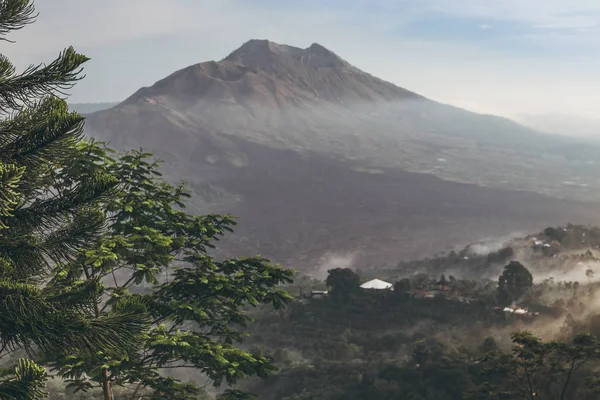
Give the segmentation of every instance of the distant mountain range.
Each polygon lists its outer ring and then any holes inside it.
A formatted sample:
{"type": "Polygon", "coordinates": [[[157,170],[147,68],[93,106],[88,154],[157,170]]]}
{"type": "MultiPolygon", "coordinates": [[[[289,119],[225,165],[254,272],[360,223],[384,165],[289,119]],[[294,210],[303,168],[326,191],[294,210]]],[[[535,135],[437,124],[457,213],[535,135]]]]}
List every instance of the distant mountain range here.
{"type": "Polygon", "coordinates": [[[120,148],[143,147],[164,159],[166,175],[171,179],[187,179],[198,195],[192,207],[196,211],[231,212],[241,217],[240,233],[226,249],[256,252],[308,268],[337,259],[367,259],[374,263],[423,254],[484,235],[585,219],[590,208],[583,203],[549,198],[541,194],[582,200],[600,196],[597,171],[588,167],[600,154],[600,147],[560,136],[543,134],[503,118],[477,114],[439,103],[379,79],[357,69],[331,51],[316,43],[304,49],[253,39],[219,62],[211,61],[189,66],[133,94],[121,104],[89,114],[85,131],[120,148]]]}

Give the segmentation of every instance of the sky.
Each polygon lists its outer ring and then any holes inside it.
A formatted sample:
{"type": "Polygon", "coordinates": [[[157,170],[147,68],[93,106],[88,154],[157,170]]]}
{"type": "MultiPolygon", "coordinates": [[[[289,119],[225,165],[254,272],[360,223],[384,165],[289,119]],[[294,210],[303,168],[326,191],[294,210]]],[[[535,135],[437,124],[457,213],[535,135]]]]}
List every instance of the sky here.
{"type": "Polygon", "coordinates": [[[600,110],[600,1],[594,0],[206,0],[36,0],[39,16],[36,23],[10,35],[14,43],[3,42],[1,53],[8,56],[19,68],[51,60],[69,44],[92,59],[85,66],[86,78],[71,91],[70,102],[122,101],[142,86],[148,86],[177,70],[198,62],[222,59],[249,39],[262,39],[305,48],[316,41],[362,70],[433,99],[479,112],[513,117],[522,113],[538,114],[559,112],[594,117],[600,110]]]}

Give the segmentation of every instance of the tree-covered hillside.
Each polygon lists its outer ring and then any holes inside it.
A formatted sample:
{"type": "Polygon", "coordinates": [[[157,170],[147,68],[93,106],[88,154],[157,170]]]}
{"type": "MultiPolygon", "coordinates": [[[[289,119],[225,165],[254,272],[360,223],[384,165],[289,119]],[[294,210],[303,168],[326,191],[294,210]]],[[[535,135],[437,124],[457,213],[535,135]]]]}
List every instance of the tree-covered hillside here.
{"type": "Polygon", "coordinates": [[[600,336],[599,282],[595,279],[595,269],[600,264],[594,254],[600,242],[599,229],[570,225],[563,228],[551,228],[526,238],[507,240],[498,250],[473,255],[475,245],[437,258],[400,263],[397,267],[371,271],[331,270],[325,282],[300,276],[288,290],[296,295],[296,300],[283,312],[254,311],[256,319],[251,345],[271,349],[281,371],[265,381],[249,381],[245,383],[263,399],[288,400],[311,399],[516,399],[598,399],[596,374],[600,369],[600,349],[597,340],[600,336]],[[394,284],[393,290],[361,290],[357,285],[376,277],[394,284]],[[491,269],[498,272],[494,278],[480,279],[480,273],[491,269]]]}

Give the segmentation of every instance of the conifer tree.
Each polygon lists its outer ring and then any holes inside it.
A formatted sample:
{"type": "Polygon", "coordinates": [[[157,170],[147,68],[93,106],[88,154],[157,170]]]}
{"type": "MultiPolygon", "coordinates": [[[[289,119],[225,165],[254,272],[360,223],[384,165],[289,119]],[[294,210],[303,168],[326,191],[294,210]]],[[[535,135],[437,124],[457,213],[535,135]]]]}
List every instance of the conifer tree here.
{"type": "MultiPolygon", "coordinates": [[[[59,290],[47,285],[49,277],[68,265],[102,233],[106,226],[105,214],[100,207],[104,199],[112,195],[119,182],[106,171],[96,169],[86,176],[73,169],[65,168],[80,150],[83,120],[79,114],[69,112],[65,102],[58,98],[81,78],[81,67],[88,59],[69,47],[51,64],[32,66],[19,74],[6,57],[0,56],[0,132],[0,359],[17,350],[25,351],[30,357],[39,357],[59,351],[82,356],[103,351],[115,352],[128,346],[144,329],[147,323],[143,304],[134,301],[122,302],[108,314],[96,319],[90,313],[99,300],[99,281],[76,282],[59,290]]],[[[43,396],[46,370],[31,360],[19,359],[15,366],[0,370],[0,399],[36,399],[43,396]]],[[[9,34],[34,21],[35,11],[30,0],[0,0],[0,38],[5,44],[10,42],[9,34]]]]}

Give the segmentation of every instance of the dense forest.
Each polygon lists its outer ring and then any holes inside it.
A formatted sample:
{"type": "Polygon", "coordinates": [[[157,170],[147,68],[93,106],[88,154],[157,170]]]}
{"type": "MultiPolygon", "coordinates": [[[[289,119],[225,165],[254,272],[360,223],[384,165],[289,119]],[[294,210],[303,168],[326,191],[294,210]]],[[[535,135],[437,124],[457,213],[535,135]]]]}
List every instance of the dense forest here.
{"type": "Polygon", "coordinates": [[[273,349],[280,371],[264,381],[247,381],[248,388],[260,394],[260,398],[280,400],[320,399],[596,399],[600,397],[597,375],[600,366],[598,338],[600,334],[600,313],[597,296],[600,283],[595,281],[596,251],[600,243],[600,229],[569,225],[563,228],[551,228],[526,238],[507,240],[498,250],[473,255],[473,246],[432,259],[401,263],[396,267],[364,272],[363,277],[349,269],[332,269],[324,283],[304,276],[286,288],[297,298],[286,310],[275,313],[261,310],[254,312],[256,319],[251,340],[254,345],[273,349]],[[388,290],[364,290],[358,285],[374,277],[394,282],[393,288],[388,290]],[[499,271],[495,279],[473,279],[487,270],[499,271]],[[549,275],[578,277],[582,281],[535,277],[538,273],[544,277],[549,275]],[[462,276],[444,275],[445,271],[463,271],[462,276]],[[440,275],[426,273],[425,265],[440,275]]]}

